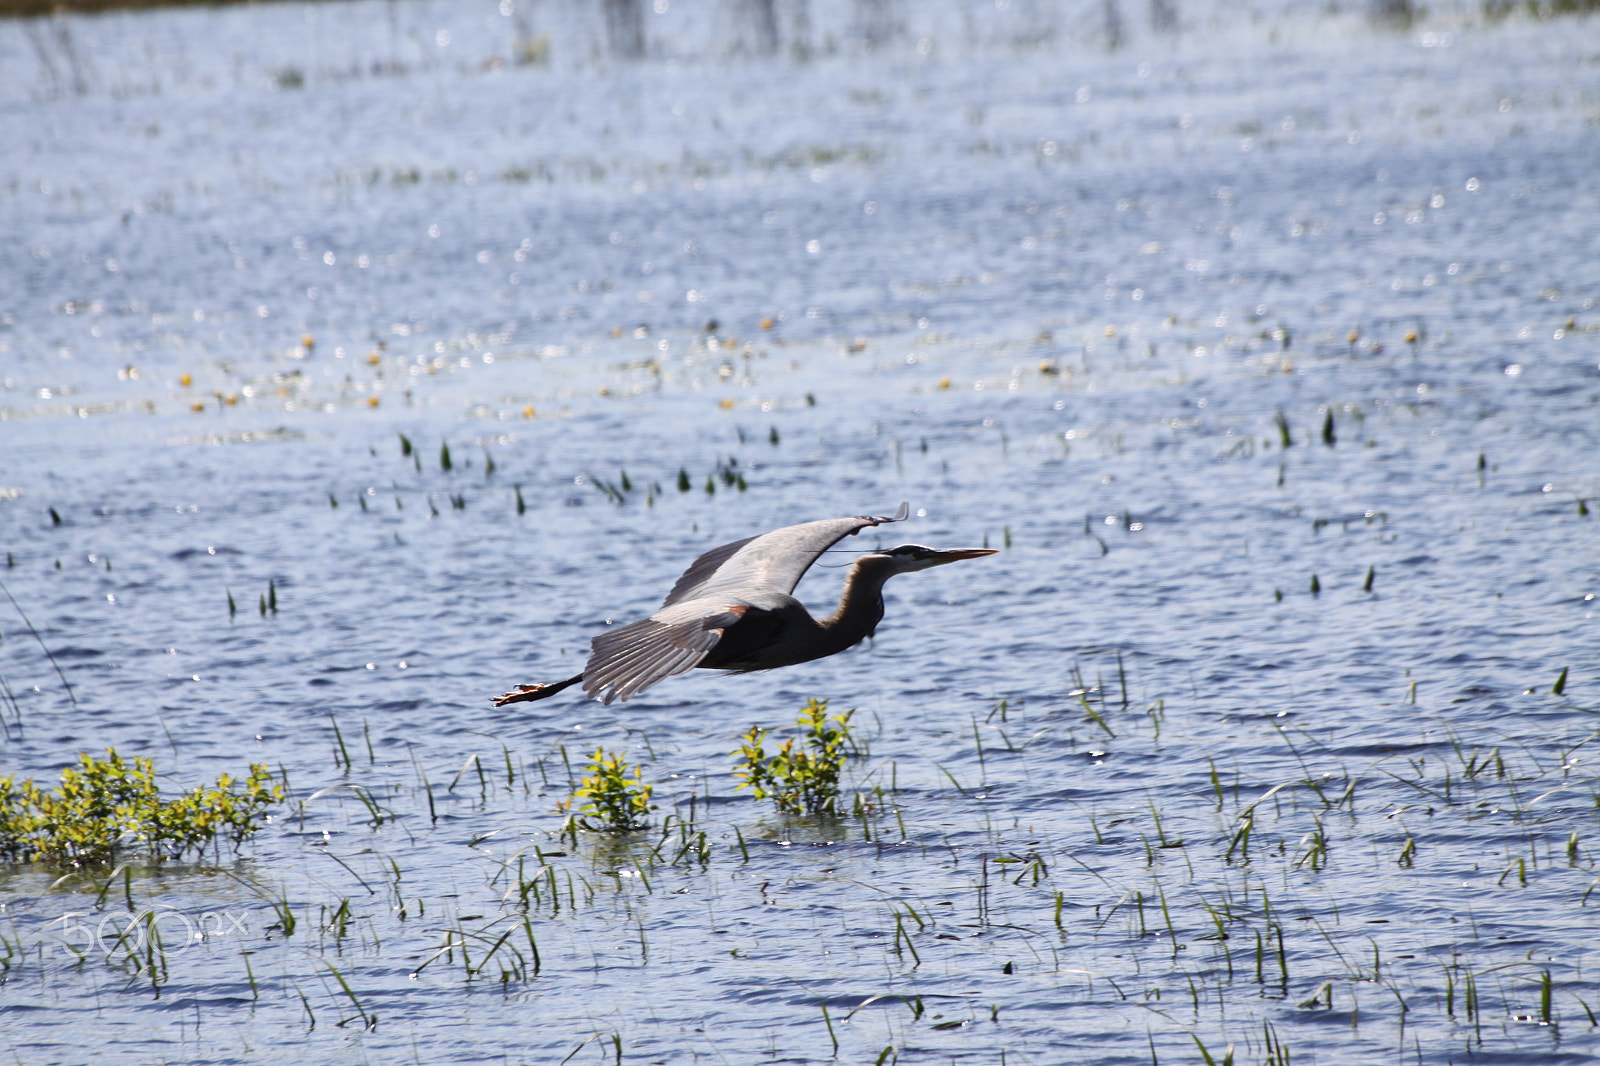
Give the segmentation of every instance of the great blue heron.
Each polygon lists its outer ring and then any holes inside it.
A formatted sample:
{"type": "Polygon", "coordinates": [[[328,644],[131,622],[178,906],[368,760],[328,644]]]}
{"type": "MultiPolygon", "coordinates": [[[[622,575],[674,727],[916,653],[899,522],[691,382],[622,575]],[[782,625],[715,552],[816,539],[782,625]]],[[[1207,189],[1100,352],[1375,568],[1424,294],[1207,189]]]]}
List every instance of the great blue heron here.
{"type": "Polygon", "coordinates": [[[493,699],[496,706],[547,698],[581,681],[587,697],[624,701],[663,679],[698,667],[744,673],[812,661],[846,650],[872,634],[884,612],[881,588],[892,576],[995,553],[989,549],[941,550],[910,544],[860,556],[848,571],[838,609],[825,618],[815,619],[791,593],[812,563],[836,542],[865,528],[907,519],[908,509],[904,502],[894,516],[855,516],[798,524],[718,547],[700,556],[678,580],[661,607],[652,617],[597,634],[584,671],[560,682],[522,686],[493,699]]]}

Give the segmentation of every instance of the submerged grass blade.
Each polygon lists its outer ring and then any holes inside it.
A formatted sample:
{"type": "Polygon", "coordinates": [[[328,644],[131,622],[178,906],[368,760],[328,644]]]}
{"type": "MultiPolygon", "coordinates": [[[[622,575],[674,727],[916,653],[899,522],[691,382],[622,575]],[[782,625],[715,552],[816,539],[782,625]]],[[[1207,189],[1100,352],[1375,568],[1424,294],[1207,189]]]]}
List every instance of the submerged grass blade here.
{"type": "Polygon", "coordinates": [[[29,632],[37,642],[60,679],[75,710],[79,706],[72,688],[58,662],[20,605],[3,582],[0,582],[0,589],[22,619],[29,632]]]}

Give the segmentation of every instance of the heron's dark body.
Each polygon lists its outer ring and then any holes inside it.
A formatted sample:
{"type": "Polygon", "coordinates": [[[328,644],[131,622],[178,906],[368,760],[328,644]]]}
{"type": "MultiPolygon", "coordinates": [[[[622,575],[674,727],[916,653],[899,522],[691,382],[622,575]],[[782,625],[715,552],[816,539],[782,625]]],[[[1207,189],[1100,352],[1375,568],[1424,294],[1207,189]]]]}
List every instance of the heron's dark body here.
{"type": "Polygon", "coordinates": [[[873,633],[884,612],[880,583],[879,592],[865,610],[851,617],[850,624],[826,624],[818,621],[798,602],[772,610],[747,610],[738,622],[724,631],[721,640],[699,665],[703,668],[748,672],[798,664],[836,654],[854,646],[873,633]]]}
{"type": "Polygon", "coordinates": [[[775,661],[771,650],[782,645],[786,637],[792,640],[800,630],[818,630],[817,623],[804,608],[783,610],[748,610],[738,622],[724,631],[721,640],[697,667],[747,673],[808,660],[785,655],[782,662],[775,661]]]}

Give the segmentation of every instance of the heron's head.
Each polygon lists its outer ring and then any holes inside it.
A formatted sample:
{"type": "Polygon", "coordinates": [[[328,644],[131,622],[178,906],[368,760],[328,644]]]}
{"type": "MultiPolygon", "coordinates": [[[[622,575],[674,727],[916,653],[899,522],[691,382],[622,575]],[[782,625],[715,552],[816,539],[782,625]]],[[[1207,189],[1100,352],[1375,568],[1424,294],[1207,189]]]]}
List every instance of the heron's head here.
{"type": "Polygon", "coordinates": [[[876,563],[885,567],[890,575],[923,570],[961,560],[981,557],[996,554],[996,549],[936,549],[920,545],[908,544],[861,557],[860,562],[864,564],[876,563]]]}

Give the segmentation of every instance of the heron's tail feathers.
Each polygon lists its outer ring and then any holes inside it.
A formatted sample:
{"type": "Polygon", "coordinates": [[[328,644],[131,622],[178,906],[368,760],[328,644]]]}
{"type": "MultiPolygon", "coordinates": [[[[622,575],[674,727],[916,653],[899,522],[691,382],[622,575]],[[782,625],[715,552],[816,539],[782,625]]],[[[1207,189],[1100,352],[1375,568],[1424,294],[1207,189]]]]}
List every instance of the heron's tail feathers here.
{"type": "Polygon", "coordinates": [[[491,699],[495,706],[502,706],[513,703],[535,701],[550,697],[583,680],[584,675],[580,673],[563,681],[545,684],[521,685],[515,689],[491,699]]]}

